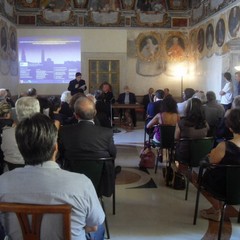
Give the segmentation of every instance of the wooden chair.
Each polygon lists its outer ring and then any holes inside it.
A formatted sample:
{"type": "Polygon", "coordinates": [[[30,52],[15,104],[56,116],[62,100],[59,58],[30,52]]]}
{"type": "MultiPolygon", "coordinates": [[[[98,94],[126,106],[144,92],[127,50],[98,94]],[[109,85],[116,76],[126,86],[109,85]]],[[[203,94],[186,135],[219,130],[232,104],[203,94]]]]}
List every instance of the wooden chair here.
{"type": "Polygon", "coordinates": [[[178,141],[182,142],[186,142],[189,155],[188,158],[187,168],[186,179],[186,183],[185,200],[189,199],[188,198],[188,194],[189,186],[190,179],[192,175],[192,169],[195,167],[199,167],[201,160],[210,152],[213,147],[214,142],[214,138],[210,137],[203,137],[205,138],[195,139],[183,138],[178,141]]]}
{"type": "MultiPolygon", "coordinates": [[[[88,157],[90,158],[82,158],[81,160],[77,161],[70,161],[70,170],[74,172],[85,174],[92,182],[94,186],[98,196],[101,202],[104,212],[105,212],[105,210],[103,198],[103,190],[105,186],[106,188],[107,183],[103,181],[103,177],[105,173],[105,169],[106,165],[104,165],[108,163],[112,164],[113,169],[111,170],[115,171],[114,162],[114,158],[110,157],[106,158],[94,158],[88,157]]],[[[112,193],[112,204],[113,214],[115,214],[115,172],[113,172],[113,189],[111,189],[112,193]]],[[[105,218],[105,225],[107,234],[107,238],[110,239],[110,234],[108,226],[107,218],[105,218]]]]}
{"type": "MultiPolygon", "coordinates": [[[[200,167],[198,178],[198,189],[196,199],[194,217],[193,224],[196,225],[198,210],[200,194],[201,191],[205,191],[209,193],[216,199],[222,202],[223,202],[222,208],[221,211],[221,216],[218,233],[218,240],[221,240],[221,236],[223,225],[225,214],[225,210],[227,205],[239,205],[240,203],[240,165],[222,165],[208,164],[204,163],[200,167]],[[202,178],[204,170],[206,167],[215,168],[223,168],[226,172],[226,182],[225,189],[226,195],[224,196],[219,195],[212,191],[204,189],[202,185],[202,178]]],[[[240,212],[239,210],[238,217],[238,223],[240,223],[240,212]]]]}
{"type": "Polygon", "coordinates": [[[30,204],[10,203],[6,203],[2,202],[0,205],[0,212],[9,212],[15,213],[18,219],[22,232],[23,240],[40,240],[41,227],[42,219],[44,214],[63,214],[63,234],[64,234],[63,238],[66,240],[71,240],[71,206],[66,204],[60,205],[36,205],[30,204]],[[31,214],[32,218],[27,218],[31,214]],[[30,224],[30,219],[32,220],[30,224]]]}

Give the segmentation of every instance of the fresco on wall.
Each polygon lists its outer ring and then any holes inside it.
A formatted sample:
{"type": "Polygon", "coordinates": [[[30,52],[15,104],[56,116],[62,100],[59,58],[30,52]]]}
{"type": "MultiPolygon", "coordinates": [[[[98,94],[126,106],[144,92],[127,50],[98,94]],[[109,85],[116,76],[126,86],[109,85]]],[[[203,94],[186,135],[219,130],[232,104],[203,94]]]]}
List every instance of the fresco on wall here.
{"type": "Polygon", "coordinates": [[[216,42],[219,48],[220,47],[223,45],[223,44],[225,40],[226,29],[225,26],[225,22],[223,18],[220,18],[217,23],[216,25],[215,36],[216,42]]]}
{"type": "Polygon", "coordinates": [[[64,24],[72,25],[76,25],[76,18],[71,10],[71,0],[41,0],[40,2],[40,6],[42,10],[40,14],[37,18],[37,24],[40,25],[53,25],[51,24],[60,25],[66,25],[64,24]]]}
{"type": "Polygon", "coordinates": [[[135,6],[135,2],[137,1],[134,0],[121,0],[122,8],[122,9],[127,10],[134,10],[135,6]]]}
{"type": "Polygon", "coordinates": [[[206,46],[208,50],[212,49],[214,40],[214,30],[213,25],[214,24],[210,23],[207,25],[206,32],[206,46]]]}
{"type": "Polygon", "coordinates": [[[198,52],[201,53],[203,52],[204,46],[204,39],[205,41],[204,35],[204,31],[202,27],[198,30],[197,39],[197,44],[198,52]]]}
{"type": "Polygon", "coordinates": [[[27,8],[39,8],[39,0],[20,0],[16,1],[19,7],[22,8],[22,7],[27,8]]]}
{"type": "Polygon", "coordinates": [[[184,61],[186,57],[186,44],[182,34],[180,33],[172,33],[174,34],[170,34],[170,35],[164,42],[164,46],[168,62],[169,61],[177,62],[184,61]]]}
{"type": "Polygon", "coordinates": [[[187,0],[170,0],[168,1],[167,2],[167,6],[169,10],[187,10],[190,6],[189,2],[191,1],[187,0]]]}
{"type": "Polygon", "coordinates": [[[8,74],[9,70],[9,55],[8,34],[8,27],[5,21],[1,20],[0,21],[0,48],[1,46],[0,53],[0,70],[3,75],[4,75],[8,74]]]}
{"type": "Polygon", "coordinates": [[[210,9],[212,10],[216,10],[220,8],[221,8],[224,3],[225,2],[227,1],[221,0],[210,0],[210,9]]]}
{"type": "Polygon", "coordinates": [[[165,1],[161,0],[152,1],[148,0],[139,0],[137,4],[137,9],[138,9],[143,12],[152,12],[150,11],[157,12],[165,12],[166,10],[166,8],[165,1]]]}
{"type": "Polygon", "coordinates": [[[9,52],[10,68],[10,72],[12,76],[17,76],[18,72],[18,65],[17,42],[17,32],[15,27],[11,26],[10,25],[8,37],[9,41],[9,52]]]}
{"type": "Polygon", "coordinates": [[[86,9],[88,5],[88,0],[73,0],[73,3],[75,8],[86,9]]]}
{"type": "Polygon", "coordinates": [[[90,2],[89,7],[91,11],[103,11],[107,12],[112,11],[118,11],[120,8],[121,7],[120,0],[90,0],[90,2]]]}
{"type": "Polygon", "coordinates": [[[162,59],[161,52],[162,54],[162,42],[160,34],[156,32],[145,32],[139,34],[136,40],[137,65],[137,73],[144,76],[154,76],[158,75],[162,73],[164,69],[164,65],[162,59]]]}
{"type": "Polygon", "coordinates": [[[240,10],[239,6],[237,6],[233,7],[230,11],[228,21],[228,26],[229,32],[231,36],[231,37],[235,37],[237,36],[239,32],[240,22],[240,10]]]}
{"type": "Polygon", "coordinates": [[[155,32],[149,32],[145,33],[140,33],[136,41],[137,55],[139,59],[144,61],[151,62],[158,60],[161,53],[161,39],[159,34],[155,32]]]}

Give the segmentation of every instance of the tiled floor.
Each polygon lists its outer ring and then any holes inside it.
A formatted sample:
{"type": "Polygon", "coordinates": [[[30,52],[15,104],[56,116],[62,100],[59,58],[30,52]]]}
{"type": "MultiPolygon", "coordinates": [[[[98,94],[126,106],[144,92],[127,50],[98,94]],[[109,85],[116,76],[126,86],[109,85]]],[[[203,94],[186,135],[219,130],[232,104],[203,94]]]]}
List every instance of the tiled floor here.
{"type": "MultiPolygon", "coordinates": [[[[138,128],[128,132],[123,129],[120,133],[115,134],[114,139],[118,149],[116,164],[122,166],[122,173],[118,176],[116,190],[116,215],[112,215],[111,206],[111,199],[105,199],[106,206],[111,238],[113,240],[154,240],[160,239],[198,240],[202,239],[207,240],[212,240],[216,239],[217,233],[218,223],[198,218],[196,226],[192,225],[195,202],[196,188],[190,183],[189,197],[187,202],[183,199],[185,191],[172,189],[165,186],[160,167],[156,175],[152,169],[146,172],[139,170],[138,166],[139,160],[139,155],[143,142],[143,134],[142,125],[138,123],[138,128]]],[[[240,239],[240,224],[236,224],[236,218],[232,218],[225,225],[228,231],[224,231],[224,235],[222,239],[232,239],[230,240],[240,239]]],[[[207,208],[210,206],[207,200],[201,196],[200,204],[200,208],[207,208]]]]}

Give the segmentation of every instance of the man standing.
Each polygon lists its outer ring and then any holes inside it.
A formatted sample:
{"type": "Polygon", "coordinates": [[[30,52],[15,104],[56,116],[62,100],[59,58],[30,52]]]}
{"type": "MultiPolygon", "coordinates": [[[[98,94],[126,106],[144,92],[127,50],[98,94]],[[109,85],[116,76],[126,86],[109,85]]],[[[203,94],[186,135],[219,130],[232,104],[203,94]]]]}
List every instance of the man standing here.
{"type": "MultiPolygon", "coordinates": [[[[0,176],[0,202],[10,202],[34,204],[50,204],[54,205],[63,204],[68,204],[72,206],[71,221],[71,239],[86,240],[86,232],[93,232],[97,231],[94,239],[104,240],[104,231],[101,225],[104,221],[105,216],[93,185],[91,181],[84,175],[61,170],[55,161],[58,150],[57,140],[58,132],[51,119],[42,114],[38,113],[21,121],[16,128],[16,140],[20,151],[25,161],[26,167],[7,172],[0,176]]],[[[42,224],[41,239],[61,239],[62,233],[61,222],[59,216],[55,215],[48,215],[43,218],[42,224]]],[[[21,232],[16,216],[12,213],[1,214],[1,221],[4,225],[8,235],[12,239],[22,239],[21,232]]]]}
{"type": "MultiPolygon", "coordinates": [[[[92,158],[111,157],[116,158],[116,148],[114,144],[113,137],[113,133],[112,129],[99,126],[95,125],[93,120],[96,113],[95,106],[93,101],[86,97],[81,97],[75,102],[74,107],[75,115],[78,121],[78,124],[72,125],[63,126],[60,130],[59,135],[59,139],[60,145],[59,147],[60,155],[64,160],[68,166],[69,170],[74,171],[75,163],[83,158],[92,158]]],[[[115,172],[113,164],[109,162],[106,162],[105,166],[107,170],[107,173],[105,177],[110,181],[105,181],[115,185],[115,172]]],[[[111,195],[112,185],[104,195],[104,196],[111,195]]]]}
{"type": "Polygon", "coordinates": [[[231,108],[231,106],[233,99],[233,87],[231,75],[229,72],[225,72],[224,75],[225,82],[226,82],[223,88],[219,93],[219,94],[221,97],[220,103],[222,104],[225,110],[225,111],[231,108]]]}
{"type": "Polygon", "coordinates": [[[81,79],[82,75],[80,72],[77,72],[75,75],[75,79],[71,80],[69,83],[68,89],[71,93],[71,95],[73,95],[80,92],[81,93],[85,93],[83,92],[87,89],[86,85],[85,80],[81,79]]]}

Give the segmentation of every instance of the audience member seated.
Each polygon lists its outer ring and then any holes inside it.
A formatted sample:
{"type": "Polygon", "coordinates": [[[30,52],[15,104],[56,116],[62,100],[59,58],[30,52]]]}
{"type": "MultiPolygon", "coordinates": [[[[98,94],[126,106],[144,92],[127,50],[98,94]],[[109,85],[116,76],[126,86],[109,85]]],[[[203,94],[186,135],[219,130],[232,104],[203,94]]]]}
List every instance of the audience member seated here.
{"type": "Polygon", "coordinates": [[[29,90],[28,88],[27,95],[27,96],[34,97],[38,99],[40,106],[40,112],[45,114],[48,115],[48,111],[45,110],[49,109],[49,102],[47,98],[38,96],[37,94],[37,90],[34,88],[30,88],[29,90]]]}
{"type": "MultiPolygon", "coordinates": [[[[164,124],[169,125],[176,126],[176,125],[180,119],[179,115],[177,111],[177,104],[174,98],[170,95],[169,95],[165,97],[162,102],[162,112],[157,114],[147,125],[147,128],[152,128],[156,125],[158,125],[164,124]]],[[[160,127],[156,126],[154,130],[153,141],[153,142],[158,143],[160,142],[160,133],[159,128],[160,127]]]]}
{"type": "MultiPolygon", "coordinates": [[[[17,144],[26,164],[24,168],[5,173],[0,176],[0,196],[1,202],[10,202],[34,204],[52,205],[67,204],[72,205],[71,220],[71,239],[95,239],[104,240],[104,230],[102,223],[104,222],[105,216],[91,180],[84,175],[70,172],[61,169],[55,161],[58,149],[57,142],[58,132],[51,119],[42,114],[38,113],[21,121],[16,128],[16,140],[17,144]],[[85,237],[86,232],[91,232],[91,238],[85,237]]],[[[62,221],[58,214],[54,215],[46,215],[42,220],[42,224],[41,239],[62,239],[62,221]]],[[[17,218],[14,213],[3,213],[0,220],[6,229],[7,236],[12,239],[22,239],[22,235],[17,218]]]]}
{"type": "Polygon", "coordinates": [[[77,93],[73,95],[70,100],[69,104],[69,108],[72,110],[73,114],[71,118],[68,118],[64,125],[76,124],[78,121],[74,113],[74,105],[78,98],[83,97],[86,95],[82,93],[77,93]]]}
{"type": "MultiPolygon", "coordinates": [[[[1,148],[3,152],[4,156],[4,159],[8,166],[8,169],[11,170],[17,167],[23,167],[25,164],[24,160],[19,150],[16,142],[15,135],[16,126],[12,126],[10,127],[6,127],[3,129],[2,138],[2,143],[1,148]]],[[[23,98],[19,98],[16,102],[16,112],[18,120],[18,122],[22,121],[23,119],[27,118],[35,113],[41,112],[40,111],[40,107],[39,102],[36,98],[32,97],[21,97],[23,98]]]]}
{"type": "Polygon", "coordinates": [[[6,89],[2,88],[0,88],[0,101],[5,101],[6,102],[7,93],[6,89]]]}
{"type": "Polygon", "coordinates": [[[69,91],[64,91],[61,95],[61,108],[59,112],[60,113],[64,115],[67,119],[70,118],[72,118],[73,114],[74,111],[69,107],[69,105],[71,98],[71,92],[69,91]]]}
{"type": "Polygon", "coordinates": [[[53,121],[54,119],[54,123],[58,129],[59,129],[61,125],[63,125],[65,119],[64,118],[64,114],[63,116],[60,112],[61,106],[61,102],[60,98],[55,96],[52,96],[48,98],[49,104],[50,104],[49,109],[49,116],[53,121]]]}
{"type": "Polygon", "coordinates": [[[7,93],[6,98],[7,103],[13,108],[15,107],[15,103],[12,99],[12,97],[11,93],[9,89],[6,89],[7,93]]]}
{"type": "Polygon", "coordinates": [[[165,88],[164,91],[164,98],[168,96],[169,95],[171,95],[170,92],[169,88],[165,88]]]}
{"type": "MultiPolygon", "coordinates": [[[[117,102],[120,104],[136,104],[136,97],[134,93],[130,92],[130,90],[128,86],[125,86],[124,89],[124,93],[119,94],[119,96],[117,102]]],[[[131,119],[134,127],[136,127],[136,113],[135,109],[123,109],[125,110],[120,109],[120,115],[121,119],[124,118],[127,122],[127,116],[130,111],[130,113],[131,119]]]]}
{"type": "MultiPolygon", "coordinates": [[[[12,127],[14,123],[14,122],[11,117],[11,106],[6,102],[2,101],[1,103],[0,101],[0,146],[2,143],[2,132],[4,128],[8,127],[12,127]]],[[[4,169],[4,157],[1,147],[0,149],[0,174],[2,174],[4,169]]]]}
{"type": "Polygon", "coordinates": [[[208,136],[215,136],[216,134],[216,130],[222,120],[224,116],[225,111],[223,106],[217,102],[215,93],[213,91],[209,91],[206,93],[207,101],[205,105],[203,105],[206,119],[207,123],[208,121],[209,129],[208,136]]]}
{"type": "Polygon", "coordinates": [[[216,137],[218,142],[226,139],[228,140],[232,138],[233,136],[232,132],[229,129],[226,125],[226,119],[228,115],[229,115],[233,108],[234,109],[240,109],[240,95],[239,95],[235,97],[232,104],[231,109],[229,109],[226,111],[224,116],[220,122],[217,128],[216,133],[216,137]]]}
{"type": "Polygon", "coordinates": [[[153,117],[157,115],[157,114],[162,112],[162,103],[164,96],[164,91],[160,89],[159,89],[155,92],[154,101],[155,102],[150,102],[148,105],[147,110],[147,114],[145,124],[145,130],[148,135],[149,135],[151,139],[153,135],[153,132],[154,128],[147,128],[147,125],[152,118],[153,120],[153,117]]]}
{"type": "Polygon", "coordinates": [[[157,114],[161,112],[162,112],[162,101],[164,97],[164,91],[160,89],[156,91],[155,94],[154,98],[154,102],[149,103],[147,109],[147,122],[148,122],[157,114]]]}
{"type": "Polygon", "coordinates": [[[142,103],[144,106],[144,119],[143,117],[144,121],[146,119],[147,107],[149,103],[154,101],[154,90],[153,88],[149,88],[148,93],[149,94],[144,95],[143,98],[142,103]]]}
{"type": "Polygon", "coordinates": [[[102,91],[98,90],[95,93],[95,97],[96,101],[95,103],[96,111],[96,115],[94,120],[95,122],[95,124],[99,125],[103,127],[106,127],[111,128],[112,126],[111,119],[108,115],[107,113],[109,109],[107,108],[110,107],[106,105],[104,101],[102,91]],[[98,124],[97,123],[98,121],[98,124]]]}
{"type": "Polygon", "coordinates": [[[197,91],[199,90],[195,91],[194,95],[191,97],[196,98],[197,98],[202,102],[200,103],[205,104],[207,101],[206,95],[205,95],[204,91],[197,91]]]}
{"type": "MultiPolygon", "coordinates": [[[[202,104],[200,100],[196,98],[193,98],[188,101],[188,104],[186,110],[186,117],[182,118],[181,119],[176,126],[175,138],[178,140],[181,138],[187,138],[196,139],[206,137],[208,132],[209,128],[208,124],[205,118],[204,112],[202,104]]],[[[176,160],[182,163],[187,163],[189,158],[188,153],[188,142],[186,141],[179,141],[176,146],[176,160]]]]}
{"type": "MultiPolygon", "coordinates": [[[[209,154],[209,159],[210,163],[214,164],[233,165],[240,165],[240,124],[239,126],[240,118],[240,109],[233,109],[228,116],[226,122],[229,129],[233,134],[233,139],[219,143],[209,154]]],[[[217,194],[225,196],[226,194],[225,189],[226,191],[226,173],[225,169],[212,169],[208,168],[205,172],[203,176],[203,180],[202,185],[208,190],[216,193],[217,194]]],[[[208,196],[208,200],[211,202],[212,206],[211,208],[202,210],[200,212],[201,216],[204,218],[216,221],[220,221],[220,213],[221,203],[217,200],[210,196],[208,196]]]]}
{"type": "Polygon", "coordinates": [[[195,93],[195,90],[191,88],[186,88],[183,93],[183,102],[177,104],[178,108],[178,112],[180,116],[181,117],[185,117],[186,115],[186,110],[188,103],[188,102],[192,97],[195,93]]]}
{"type": "MultiPolygon", "coordinates": [[[[86,97],[81,97],[77,99],[74,105],[75,114],[79,124],[64,126],[60,129],[59,136],[60,144],[59,148],[60,152],[60,156],[66,168],[70,170],[74,170],[74,162],[81,161],[82,158],[90,158],[109,157],[116,157],[116,148],[114,144],[113,137],[113,133],[112,129],[102,127],[94,124],[94,117],[96,113],[95,106],[93,101],[86,97]]],[[[110,187],[104,189],[108,191],[102,194],[106,196],[111,196],[115,182],[114,179],[115,178],[114,167],[111,163],[107,162],[106,167],[106,183],[111,183],[110,187]]]]}

